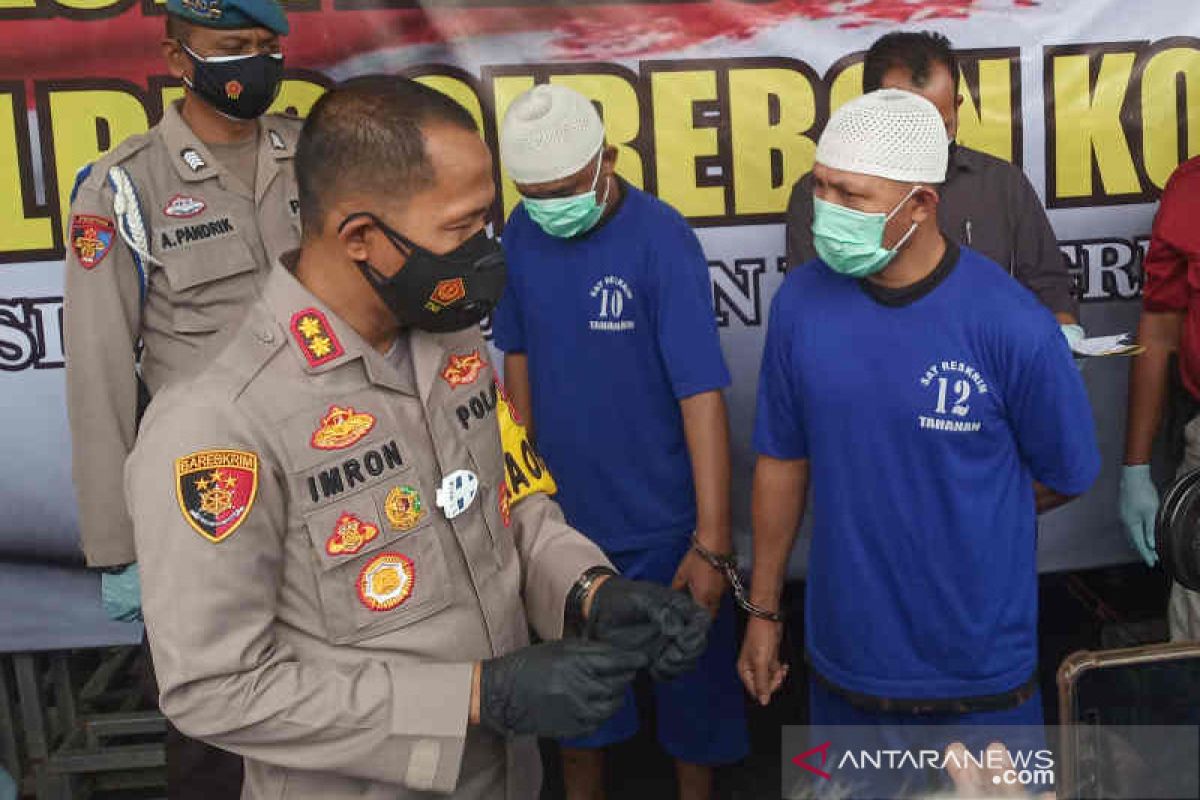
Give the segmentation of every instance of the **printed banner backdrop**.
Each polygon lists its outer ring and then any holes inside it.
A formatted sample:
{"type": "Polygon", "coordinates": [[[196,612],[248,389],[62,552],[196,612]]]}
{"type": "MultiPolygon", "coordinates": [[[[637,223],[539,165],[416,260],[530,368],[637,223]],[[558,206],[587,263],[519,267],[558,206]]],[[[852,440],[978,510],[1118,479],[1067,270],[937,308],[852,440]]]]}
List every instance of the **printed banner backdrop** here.
{"type": "MultiPolygon", "coordinates": [[[[962,51],[960,142],[1019,163],[1046,200],[1054,227],[1083,294],[1083,323],[1092,335],[1129,331],[1137,324],[1141,264],[1158,195],[1176,164],[1200,151],[1200,41],[1179,35],[1200,28],[1200,9],[1172,0],[808,0],[655,2],[472,0],[300,0],[289,4],[293,33],[284,43],[290,77],[275,107],[305,112],[330,82],[373,71],[415,76],[452,96],[475,114],[489,143],[495,145],[497,122],[515,95],[540,81],[574,86],[600,103],[623,176],[675,206],[696,226],[710,262],[715,311],[736,383],[729,394],[735,446],[735,525],[743,561],[749,554],[750,435],[760,354],[769,304],[783,277],[783,211],[791,184],[811,168],[817,137],[831,110],[861,91],[861,54],[874,38],[897,27],[940,30],[962,51]]],[[[158,45],[163,33],[162,0],[0,0],[0,413],[0,595],[21,583],[8,577],[31,563],[79,563],[63,385],[61,258],[69,190],[76,170],[130,135],[146,130],[182,89],[166,76],[158,45]]],[[[1095,418],[1105,457],[1105,473],[1087,497],[1043,520],[1040,548],[1042,570],[1080,568],[1132,560],[1115,513],[1128,361],[1113,359],[1090,362],[1084,370],[1095,418]]],[[[45,579],[54,614],[95,616],[94,583],[58,593],[45,579]]],[[[0,617],[0,650],[23,646],[5,617],[0,617]]],[[[510,182],[501,182],[505,214],[518,199],[510,182]]],[[[798,548],[792,572],[803,572],[803,548],[798,548]]]]}

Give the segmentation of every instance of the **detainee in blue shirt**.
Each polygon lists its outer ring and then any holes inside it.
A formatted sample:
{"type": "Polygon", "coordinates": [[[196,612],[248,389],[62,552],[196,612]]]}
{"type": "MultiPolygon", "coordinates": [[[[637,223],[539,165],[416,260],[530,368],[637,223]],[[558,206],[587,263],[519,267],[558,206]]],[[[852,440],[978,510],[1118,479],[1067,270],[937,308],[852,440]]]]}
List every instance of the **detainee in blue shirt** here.
{"type": "MultiPolygon", "coordinates": [[[[723,576],[698,555],[691,542],[722,555],[731,552],[728,424],[722,391],[730,382],[716,329],[707,263],[697,238],[679,212],[614,175],[617,149],[605,145],[603,123],[589,99],[566,87],[541,84],[513,101],[500,130],[500,158],[524,199],[507,221],[502,240],[509,271],[506,292],[492,318],[495,343],[504,352],[506,386],[558,484],[558,500],[571,524],[600,544],[624,576],[655,581],[689,593],[715,615],[708,648],[695,672],[654,686],[659,741],[676,761],[681,797],[704,799],[711,795],[712,766],[740,760],[749,751],[742,692],[736,673],[734,615],[723,576]]],[[[595,736],[563,743],[568,798],[603,797],[603,747],[632,737],[639,726],[633,698],[595,736]]]]}
{"type": "MultiPolygon", "coordinates": [[[[814,725],[897,722],[1042,724],[1037,677],[1037,516],[1085,492],[1098,475],[1099,457],[1089,399],[1055,319],[1031,294],[986,257],[948,241],[937,228],[938,186],[945,176],[948,142],[938,112],[927,99],[887,88],[865,95],[836,111],[819,140],[814,171],[814,239],[819,258],[790,272],[772,304],[760,378],[754,445],[759,454],[753,484],[754,556],[751,601],[775,610],[809,487],[814,525],[807,580],[806,643],[814,725]]],[[[780,625],[754,617],[749,620],[738,668],[749,691],[765,705],[787,670],[778,660],[780,625]]]]}

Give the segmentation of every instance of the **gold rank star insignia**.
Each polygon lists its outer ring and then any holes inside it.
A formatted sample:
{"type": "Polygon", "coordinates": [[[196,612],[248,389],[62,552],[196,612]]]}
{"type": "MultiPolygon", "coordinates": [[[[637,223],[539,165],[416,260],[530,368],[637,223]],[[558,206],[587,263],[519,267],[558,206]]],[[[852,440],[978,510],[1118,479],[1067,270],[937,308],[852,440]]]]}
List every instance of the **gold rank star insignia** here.
{"type": "Polygon", "coordinates": [[[313,316],[304,316],[297,325],[298,330],[307,338],[311,339],[320,334],[321,330],[320,324],[313,316]]]}
{"type": "Polygon", "coordinates": [[[310,344],[311,351],[318,357],[323,357],[331,353],[332,347],[328,338],[324,336],[316,336],[311,339],[310,344]]]}
{"type": "Polygon", "coordinates": [[[290,329],[296,342],[310,367],[320,366],[341,356],[345,352],[324,314],[315,308],[308,308],[293,314],[290,323],[290,329]]]}

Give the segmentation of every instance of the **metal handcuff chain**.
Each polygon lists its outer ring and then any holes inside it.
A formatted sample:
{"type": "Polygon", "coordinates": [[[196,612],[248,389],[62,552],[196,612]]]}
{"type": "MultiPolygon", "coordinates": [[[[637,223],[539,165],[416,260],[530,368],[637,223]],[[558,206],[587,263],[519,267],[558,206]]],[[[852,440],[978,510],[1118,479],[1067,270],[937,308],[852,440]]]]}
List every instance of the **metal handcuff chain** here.
{"type": "Polygon", "coordinates": [[[699,543],[693,534],[692,541],[692,549],[707,563],[712,567],[723,574],[731,587],[735,600],[741,608],[753,616],[773,622],[782,623],[785,619],[782,613],[768,610],[751,602],[747,591],[738,572],[736,556],[732,554],[722,555],[709,550],[699,543]]]}

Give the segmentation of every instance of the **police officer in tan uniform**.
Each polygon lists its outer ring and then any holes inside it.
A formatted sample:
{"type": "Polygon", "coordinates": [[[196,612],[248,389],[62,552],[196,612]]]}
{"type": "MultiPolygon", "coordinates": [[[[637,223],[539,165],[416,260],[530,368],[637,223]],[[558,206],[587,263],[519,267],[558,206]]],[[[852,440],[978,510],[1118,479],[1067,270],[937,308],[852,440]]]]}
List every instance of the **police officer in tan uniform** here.
{"type": "MultiPolygon", "coordinates": [[[[298,202],[292,164],[299,119],[264,113],[278,92],[282,70],[279,38],[289,31],[285,14],[274,0],[170,0],[163,49],[170,73],[185,83],[185,99],[166,108],[161,122],[144,135],[132,137],[80,173],[72,201],[65,275],[65,332],[68,402],[82,542],[88,564],[101,570],[104,609],[115,619],[140,619],[140,594],[132,525],[123,500],[121,470],[136,437],[140,393],[156,393],[167,384],[191,376],[227,342],[251,300],[261,291],[271,262],[299,242],[298,202]]],[[[241,793],[242,759],[167,730],[168,795],[173,798],[235,799],[241,793]]]]}
{"type": "Polygon", "coordinates": [[[289,27],[276,0],[170,0],[164,52],[172,75],[185,81],[185,99],[166,108],[162,121],[145,135],[133,136],[81,172],[73,196],[67,242],[65,301],[68,397],[82,541],[89,566],[111,568],[105,576],[106,607],[115,617],[137,617],[136,570],[111,571],[136,561],[131,523],[121,500],[121,468],[135,440],[139,377],[151,394],[181,378],[190,377],[225,344],[250,301],[261,292],[271,262],[299,243],[299,216],[292,162],[301,121],[293,117],[263,114],[276,95],[282,74],[280,39],[289,27]]]}
{"type": "Polygon", "coordinates": [[[144,607],[165,713],[185,732],[246,756],[246,797],[413,799],[434,792],[462,798],[535,798],[541,781],[535,735],[564,736],[591,730],[614,712],[637,668],[671,676],[690,668],[704,646],[708,615],[684,593],[615,576],[601,551],[566,524],[550,495],[555,486],[507,402],[477,324],[500,298],[504,260],[485,230],[495,196],[491,158],[468,113],[448,98],[413,81],[389,76],[356,79],[329,93],[314,106],[298,145],[296,168],[305,233],[301,251],[284,257],[228,347],[196,379],[172,386],[153,400],[125,474],[144,583],[144,607]],[[530,645],[530,628],[545,642],[530,645]]]}

